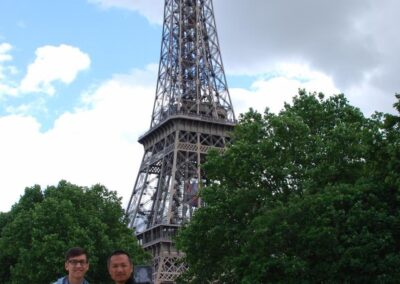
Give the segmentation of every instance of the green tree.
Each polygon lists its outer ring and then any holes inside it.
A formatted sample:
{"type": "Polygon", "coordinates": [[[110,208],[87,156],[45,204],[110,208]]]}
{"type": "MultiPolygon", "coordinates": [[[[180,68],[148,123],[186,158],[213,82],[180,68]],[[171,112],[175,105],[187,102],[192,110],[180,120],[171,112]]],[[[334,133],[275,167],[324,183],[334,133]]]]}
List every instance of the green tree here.
{"type": "Polygon", "coordinates": [[[108,191],[103,185],[95,185],[89,188],[77,186],[61,180],[58,185],[47,187],[43,192],[39,186],[26,188],[25,193],[9,212],[0,215],[0,283],[48,283],[65,274],[64,267],[64,254],[69,247],[80,246],[89,252],[90,268],[86,277],[93,283],[110,283],[106,265],[107,256],[115,249],[125,249],[131,253],[135,263],[145,263],[149,258],[139,246],[132,230],[128,229],[120,199],[114,191],[108,191]]]}
{"type": "Polygon", "coordinates": [[[267,111],[262,115],[252,110],[241,116],[240,121],[233,134],[233,144],[223,153],[211,152],[204,168],[210,181],[200,194],[207,206],[198,210],[189,224],[182,229],[177,240],[178,245],[185,253],[189,269],[183,278],[182,282],[203,283],[216,281],[220,283],[340,283],[344,282],[365,283],[371,282],[394,283],[400,278],[400,218],[399,213],[400,191],[400,141],[398,117],[377,113],[371,118],[365,118],[360,110],[350,105],[343,94],[325,98],[323,94],[308,94],[302,89],[291,105],[287,104],[278,115],[267,111]]]}

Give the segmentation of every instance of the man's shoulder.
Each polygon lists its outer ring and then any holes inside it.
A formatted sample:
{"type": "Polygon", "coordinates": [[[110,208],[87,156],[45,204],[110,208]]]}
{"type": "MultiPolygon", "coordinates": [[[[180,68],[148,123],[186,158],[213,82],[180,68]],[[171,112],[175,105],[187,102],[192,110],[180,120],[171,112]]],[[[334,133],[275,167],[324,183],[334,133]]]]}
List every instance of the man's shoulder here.
{"type": "MultiPolygon", "coordinates": [[[[66,280],[67,276],[65,276],[58,279],[58,280],[51,284],[64,284],[68,283],[66,280]]],[[[85,279],[84,278],[83,284],[89,284],[89,282],[85,279]]]]}
{"type": "Polygon", "coordinates": [[[64,282],[64,280],[66,276],[59,278],[58,280],[51,284],[63,284],[64,282]]]}

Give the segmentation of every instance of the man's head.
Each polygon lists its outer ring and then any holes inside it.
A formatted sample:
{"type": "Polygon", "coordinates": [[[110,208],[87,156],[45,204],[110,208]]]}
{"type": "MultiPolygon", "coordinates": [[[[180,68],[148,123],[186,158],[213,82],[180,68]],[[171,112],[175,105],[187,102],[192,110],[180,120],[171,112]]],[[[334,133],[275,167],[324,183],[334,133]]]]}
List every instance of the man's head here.
{"type": "Polygon", "coordinates": [[[107,263],[109,273],[111,277],[117,284],[124,283],[130,278],[133,272],[133,265],[132,260],[128,253],[125,251],[121,250],[117,250],[112,253],[109,257],[107,263]]]}
{"type": "Polygon", "coordinates": [[[85,275],[89,268],[88,258],[88,254],[87,253],[84,249],[77,247],[69,249],[66,253],[65,258],[65,268],[68,272],[68,276],[70,280],[74,279],[76,280],[80,279],[83,279],[85,275]]]}

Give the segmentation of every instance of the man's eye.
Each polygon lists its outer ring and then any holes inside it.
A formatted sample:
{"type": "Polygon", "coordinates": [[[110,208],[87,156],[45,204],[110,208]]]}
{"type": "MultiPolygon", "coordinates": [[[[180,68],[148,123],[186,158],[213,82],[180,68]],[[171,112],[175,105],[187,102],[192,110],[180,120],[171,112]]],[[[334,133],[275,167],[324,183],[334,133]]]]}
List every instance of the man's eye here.
{"type": "Polygon", "coordinates": [[[80,264],[81,265],[85,265],[87,262],[84,260],[69,260],[69,263],[72,265],[76,265],[80,264]]]}
{"type": "Polygon", "coordinates": [[[118,267],[122,268],[126,268],[129,267],[125,264],[120,264],[122,265],[113,265],[112,268],[120,268],[118,267]]]}

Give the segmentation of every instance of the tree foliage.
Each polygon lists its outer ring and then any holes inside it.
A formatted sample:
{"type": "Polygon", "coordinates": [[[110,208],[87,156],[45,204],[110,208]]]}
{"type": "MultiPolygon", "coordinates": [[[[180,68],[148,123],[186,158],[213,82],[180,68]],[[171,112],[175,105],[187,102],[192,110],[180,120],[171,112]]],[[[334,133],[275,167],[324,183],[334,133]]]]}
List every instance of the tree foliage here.
{"type": "MultiPolygon", "coordinates": [[[[301,90],[298,96],[278,114],[269,113],[268,109],[263,115],[252,110],[241,116],[240,121],[234,132],[232,145],[223,153],[210,153],[204,170],[211,181],[201,192],[201,197],[207,206],[198,210],[189,224],[182,229],[176,242],[185,253],[189,269],[182,279],[183,282],[203,283],[396,283],[400,278],[400,121],[398,116],[378,113],[367,119],[357,108],[350,105],[343,94],[326,98],[321,94],[308,94],[301,90]]],[[[400,111],[398,102],[395,106],[400,111]]]]}
{"type": "Polygon", "coordinates": [[[65,274],[64,267],[64,253],[71,247],[80,246],[86,249],[89,254],[90,267],[87,277],[92,283],[110,283],[106,265],[107,256],[115,249],[125,249],[131,253],[136,263],[143,263],[149,258],[139,246],[132,230],[128,229],[121,203],[115,191],[108,191],[103,185],[95,185],[89,188],[77,186],[61,180],[57,186],[51,186],[42,191],[38,185],[25,189],[25,193],[9,212],[0,214],[0,283],[50,283],[65,274]]]}

